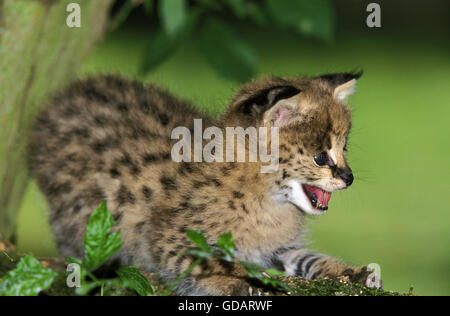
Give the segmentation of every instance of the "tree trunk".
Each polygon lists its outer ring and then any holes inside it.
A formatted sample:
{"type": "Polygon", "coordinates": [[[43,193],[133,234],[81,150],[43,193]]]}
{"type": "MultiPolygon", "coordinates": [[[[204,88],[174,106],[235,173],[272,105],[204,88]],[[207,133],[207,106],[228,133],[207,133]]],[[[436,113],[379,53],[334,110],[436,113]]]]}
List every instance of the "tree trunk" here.
{"type": "Polygon", "coordinates": [[[69,0],[0,0],[0,230],[7,239],[14,239],[18,210],[29,179],[29,174],[27,169],[25,148],[27,132],[35,114],[46,101],[50,95],[74,79],[82,60],[104,33],[112,0],[93,1],[89,0],[79,0],[75,2],[81,6],[81,28],[69,28],[66,23],[66,19],[69,14],[66,10],[69,0]]]}

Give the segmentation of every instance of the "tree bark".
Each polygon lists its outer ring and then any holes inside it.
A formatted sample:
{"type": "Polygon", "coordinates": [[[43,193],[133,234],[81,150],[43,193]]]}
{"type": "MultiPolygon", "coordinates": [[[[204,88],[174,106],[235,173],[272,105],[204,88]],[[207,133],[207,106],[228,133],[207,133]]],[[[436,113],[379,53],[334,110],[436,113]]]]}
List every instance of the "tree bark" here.
{"type": "Polygon", "coordinates": [[[45,103],[49,96],[75,78],[82,60],[104,33],[112,0],[93,1],[89,0],[79,0],[75,2],[81,6],[81,28],[69,28],[66,23],[66,19],[69,14],[66,10],[69,0],[0,0],[0,230],[7,239],[14,239],[17,215],[29,178],[25,149],[27,132],[38,109],[45,103]]]}

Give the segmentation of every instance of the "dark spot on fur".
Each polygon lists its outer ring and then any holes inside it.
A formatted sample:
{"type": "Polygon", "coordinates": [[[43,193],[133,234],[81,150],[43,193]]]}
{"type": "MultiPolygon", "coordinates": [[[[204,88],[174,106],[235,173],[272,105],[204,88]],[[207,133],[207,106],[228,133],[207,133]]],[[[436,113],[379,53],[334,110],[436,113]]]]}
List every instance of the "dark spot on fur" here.
{"type": "Polygon", "coordinates": [[[98,204],[106,200],[106,197],[103,191],[100,187],[96,185],[92,185],[92,186],[87,188],[86,190],[86,194],[87,194],[91,202],[93,202],[96,204],[98,204]]]}
{"type": "Polygon", "coordinates": [[[108,118],[107,118],[103,116],[98,115],[94,117],[94,124],[99,127],[103,127],[107,126],[109,122],[108,118]]]}
{"type": "Polygon", "coordinates": [[[228,205],[231,209],[236,210],[236,207],[234,201],[230,200],[228,201],[228,205]]]}
{"type": "Polygon", "coordinates": [[[117,148],[120,144],[119,140],[115,139],[113,139],[110,137],[104,138],[106,139],[96,141],[90,145],[93,151],[98,154],[101,154],[110,149],[117,148]]]}
{"type": "Polygon", "coordinates": [[[90,130],[86,128],[75,128],[68,133],[71,134],[72,134],[78,137],[78,138],[87,139],[90,137],[90,130]]]}
{"type": "Polygon", "coordinates": [[[176,251],[172,250],[173,251],[169,251],[168,256],[169,258],[174,257],[178,255],[176,251]]]}
{"type": "Polygon", "coordinates": [[[208,184],[208,182],[203,181],[199,181],[195,180],[193,183],[193,187],[196,189],[198,189],[204,186],[207,186],[208,184]]]}
{"type": "Polygon", "coordinates": [[[160,113],[158,116],[158,118],[163,126],[167,126],[170,121],[170,119],[168,115],[164,113],[160,113]]]}
{"type": "Polygon", "coordinates": [[[163,185],[166,190],[176,190],[177,188],[177,186],[175,181],[173,178],[165,176],[162,176],[160,179],[160,183],[163,185]]]}
{"type": "Polygon", "coordinates": [[[170,153],[158,154],[151,153],[147,153],[142,156],[142,161],[144,165],[146,165],[154,163],[167,161],[171,159],[171,155],[170,153]]]}
{"type": "Polygon", "coordinates": [[[174,235],[172,235],[168,237],[167,240],[168,243],[171,244],[177,241],[177,237],[174,235]]]}
{"type": "Polygon", "coordinates": [[[122,159],[121,157],[118,161],[119,164],[122,164],[128,167],[129,170],[132,175],[138,175],[141,171],[140,167],[135,163],[131,157],[127,152],[123,152],[122,155],[122,159]]]}
{"type": "Polygon", "coordinates": [[[76,214],[80,212],[81,208],[82,208],[80,204],[76,204],[73,208],[72,213],[76,214]]]}
{"type": "Polygon", "coordinates": [[[217,187],[221,187],[222,186],[222,182],[220,181],[216,178],[210,177],[206,177],[207,181],[208,181],[213,184],[213,185],[217,187]]]}
{"type": "Polygon", "coordinates": [[[107,96],[100,90],[93,86],[92,87],[92,83],[87,83],[83,85],[82,86],[82,91],[87,98],[94,101],[99,101],[103,105],[109,101],[107,96]]]}
{"type": "Polygon", "coordinates": [[[145,224],[145,222],[143,221],[138,223],[135,225],[135,230],[138,230],[136,231],[141,232],[143,227],[145,224]]]}
{"type": "Polygon", "coordinates": [[[130,191],[128,189],[125,185],[121,185],[121,186],[118,193],[117,200],[119,204],[119,205],[123,205],[127,203],[134,204],[135,204],[136,200],[135,195],[130,191]]]}
{"type": "Polygon", "coordinates": [[[123,214],[124,213],[121,212],[117,213],[113,215],[113,220],[114,218],[115,223],[119,223],[121,221],[123,214]]]}
{"type": "Polygon", "coordinates": [[[62,183],[54,182],[50,181],[50,182],[44,184],[45,190],[49,196],[60,196],[60,195],[69,193],[72,191],[72,187],[71,183],[67,181],[62,183]]]}
{"type": "Polygon", "coordinates": [[[233,191],[233,197],[239,199],[243,198],[244,196],[245,195],[238,191],[233,191]]]}
{"type": "Polygon", "coordinates": [[[151,200],[152,194],[153,193],[151,189],[148,187],[144,185],[142,188],[142,190],[144,197],[147,202],[151,200]]]}
{"type": "Polygon", "coordinates": [[[203,203],[200,204],[194,205],[191,206],[191,207],[193,211],[197,212],[205,210],[207,208],[207,204],[203,203]]]}
{"type": "Polygon", "coordinates": [[[180,227],[179,230],[180,233],[185,234],[187,231],[187,225],[184,225],[180,227]]]}
{"type": "Polygon", "coordinates": [[[123,114],[124,114],[128,113],[129,109],[127,105],[123,103],[119,103],[118,105],[117,103],[117,110],[123,114]]]}
{"type": "Polygon", "coordinates": [[[246,214],[249,214],[249,212],[246,207],[244,203],[243,202],[241,206],[243,210],[246,214]]]}
{"type": "Polygon", "coordinates": [[[111,168],[109,172],[110,172],[110,176],[113,178],[117,178],[121,176],[120,170],[119,172],[118,169],[114,168],[111,168]]]}

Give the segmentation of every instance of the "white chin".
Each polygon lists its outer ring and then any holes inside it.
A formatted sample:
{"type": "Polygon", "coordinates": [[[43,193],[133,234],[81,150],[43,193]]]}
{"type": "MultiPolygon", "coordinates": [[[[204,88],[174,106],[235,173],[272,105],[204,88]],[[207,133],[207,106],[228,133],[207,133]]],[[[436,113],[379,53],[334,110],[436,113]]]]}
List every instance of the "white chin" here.
{"type": "Polygon", "coordinates": [[[304,191],[302,184],[295,180],[291,180],[287,183],[291,190],[289,195],[288,193],[288,201],[296,206],[306,213],[312,215],[318,216],[326,213],[326,211],[317,209],[313,207],[310,200],[304,191]]]}

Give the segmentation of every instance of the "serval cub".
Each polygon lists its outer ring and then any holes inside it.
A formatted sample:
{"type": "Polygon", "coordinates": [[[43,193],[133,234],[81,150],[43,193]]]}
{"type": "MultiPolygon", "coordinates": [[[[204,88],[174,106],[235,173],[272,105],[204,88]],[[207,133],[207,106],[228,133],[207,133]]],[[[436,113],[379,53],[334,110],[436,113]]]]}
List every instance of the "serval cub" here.
{"type": "MultiPolygon", "coordinates": [[[[319,215],[326,212],[332,192],[346,188],[353,183],[353,174],[344,157],[351,124],[350,110],[344,102],[353,91],[360,74],[344,73],[310,77],[281,78],[267,77],[244,85],[232,99],[228,108],[217,121],[195,109],[189,102],[176,98],[164,90],[115,76],[103,76],[78,82],[54,98],[38,117],[30,138],[29,153],[32,170],[42,191],[49,201],[51,220],[61,254],[65,256],[83,256],[83,237],[90,214],[102,201],[106,201],[122,234],[124,246],[115,259],[127,264],[132,263],[149,271],[156,271],[168,282],[172,281],[193,262],[194,258],[180,255],[193,246],[186,236],[186,230],[195,229],[203,232],[209,244],[214,246],[221,234],[232,232],[235,241],[237,258],[265,267],[273,267],[284,270],[288,275],[298,275],[310,279],[326,277],[348,276],[350,280],[375,287],[381,287],[381,281],[366,267],[360,268],[344,264],[337,260],[304,248],[303,234],[305,214],[319,215]],[[196,117],[203,119],[203,127],[216,126],[223,130],[229,126],[279,127],[279,162],[277,172],[260,173],[261,162],[176,162],[171,159],[172,140],[171,133],[176,126],[186,126],[192,131],[196,117]]],[[[244,268],[237,264],[208,259],[178,284],[175,290],[178,294],[197,295],[248,295],[254,292],[248,282],[244,268]]],[[[238,146],[249,146],[238,142],[238,146]]]]}

